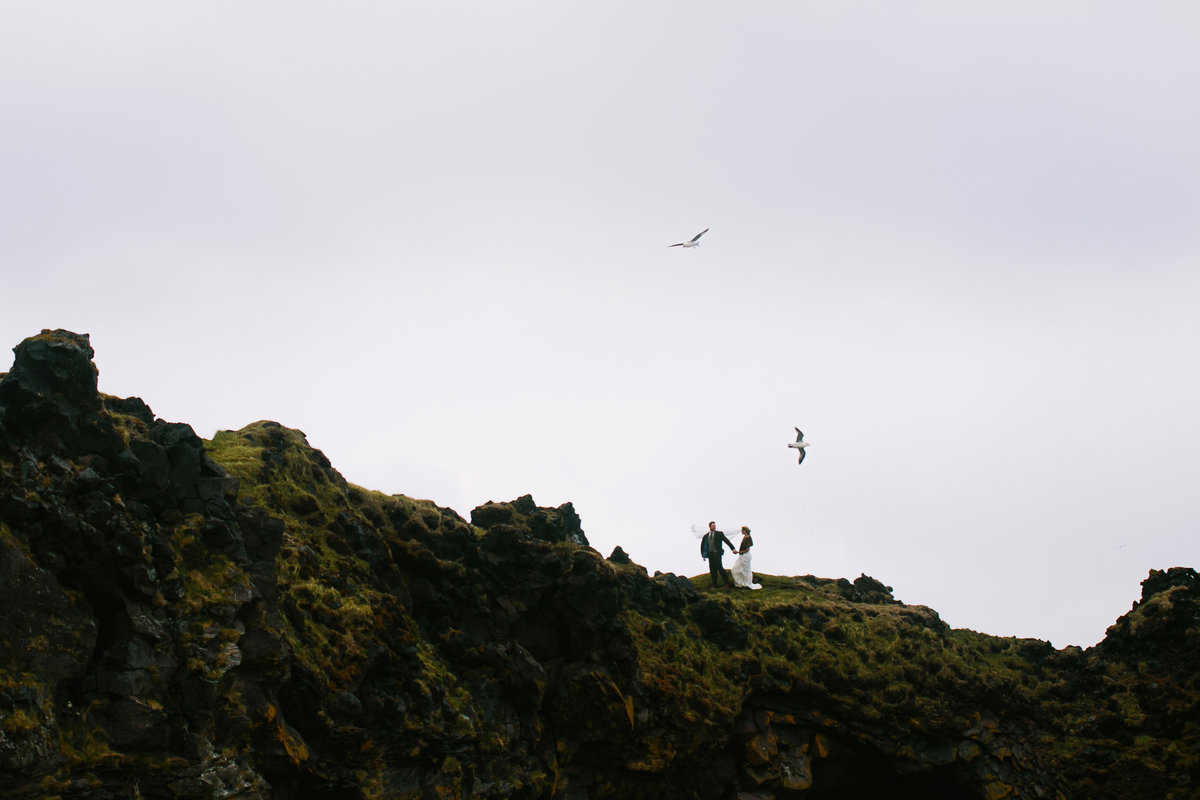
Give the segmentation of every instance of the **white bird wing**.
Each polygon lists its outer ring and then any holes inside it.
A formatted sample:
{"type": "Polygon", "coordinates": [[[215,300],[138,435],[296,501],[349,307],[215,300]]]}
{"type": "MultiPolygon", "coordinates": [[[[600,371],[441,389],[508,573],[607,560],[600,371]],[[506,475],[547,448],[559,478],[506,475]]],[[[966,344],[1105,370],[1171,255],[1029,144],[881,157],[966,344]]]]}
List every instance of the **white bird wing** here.
{"type": "Polygon", "coordinates": [[[689,243],[693,243],[698,241],[702,236],[710,230],[707,228],[703,231],[702,231],[692,238],[689,243]]]}

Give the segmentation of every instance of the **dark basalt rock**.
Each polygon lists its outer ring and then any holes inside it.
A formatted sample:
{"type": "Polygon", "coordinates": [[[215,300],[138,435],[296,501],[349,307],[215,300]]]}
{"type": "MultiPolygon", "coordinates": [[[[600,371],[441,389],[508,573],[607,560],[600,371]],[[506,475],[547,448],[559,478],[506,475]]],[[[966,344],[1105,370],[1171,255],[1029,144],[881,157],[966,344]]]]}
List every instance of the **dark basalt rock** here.
{"type": "Polygon", "coordinates": [[[616,564],[629,565],[633,563],[628,554],[618,545],[609,556],[608,560],[616,564]]]}
{"type": "Polygon", "coordinates": [[[203,441],[185,424],[160,421],[142,400],[100,394],[88,336],[48,330],[18,345],[13,368],[0,383],[0,796],[21,799],[314,800],[318,798],[664,798],[770,800],[859,798],[1182,798],[1200,784],[1200,588],[1195,570],[1178,567],[1149,574],[1138,603],[1090,650],[951,630],[932,609],[902,604],[875,578],[760,577],[764,592],[727,592],[707,588],[707,576],[649,575],[618,547],[607,560],[589,547],[573,505],[539,508],[530,496],[474,508],[470,522],[430,502],[374,493],[349,484],[300,432],[266,420],[203,441]]]}
{"type": "Polygon", "coordinates": [[[94,354],[87,334],[45,330],[39,335],[26,340],[14,348],[15,360],[12,368],[0,383],[0,404],[4,409],[3,422],[7,430],[59,450],[76,449],[84,439],[92,449],[101,449],[105,438],[103,427],[95,416],[101,405],[97,387],[98,373],[91,359],[94,354]]]}
{"type": "Polygon", "coordinates": [[[748,639],[745,627],[738,623],[732,605],[727,601],[705,600],[689,608],[690,616],[699,626],[705,637],[723,649],[732,651],[746,648],[748,639]]]}
{"type": "Polygon", "coordinates": [[[843,593],[852,601],[878,604],[885,603],[897,603],[892,593],[892,588],[869,576],[863,574],[858,578],[854,580],[849,590],[843,593]]]}
{"type": "Polygon", "coordinates": [[[526,495],[506,503],[489,502],[471,511],[471,524],[486,530],[498,525],[508,525],[519,529],[538,539],[549,542],[566,542],[587,546],[588,542],[581,526],[581,521],[571,502],[567,502],[557,508],[543,508],[536,506],[530,495],[526,495]]]}

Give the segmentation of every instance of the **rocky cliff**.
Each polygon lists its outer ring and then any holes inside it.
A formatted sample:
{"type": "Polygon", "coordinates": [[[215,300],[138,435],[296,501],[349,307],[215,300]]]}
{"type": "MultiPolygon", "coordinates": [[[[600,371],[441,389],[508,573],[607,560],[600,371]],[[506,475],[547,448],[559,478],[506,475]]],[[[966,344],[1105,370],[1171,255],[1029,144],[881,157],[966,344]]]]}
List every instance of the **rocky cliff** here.
{"type": "Polygon", "coordinates": [[[299,431],[264,421],[202,441],[188,425],[158,420],[143,401],[101,395],[87,335],[48,330],[21,343],[0,389],[0,794],[8,798],[297,798],[733,798],[755,800],[794,798],[1188,798],[1200,796],[1200,587],[1195,570],[1180,568],[1151,572],[1138,603],[1089,651],[947,628],[932,609],[900,604],[879,581],[762,576],[760,593],[711,592],[678,575],[649,575],[620,552],[607,559],[590,548],[573,507],[539,508],[530,497],[482,505],[467,520],[431,502],[381,494],[349,484],[299,431]]]}

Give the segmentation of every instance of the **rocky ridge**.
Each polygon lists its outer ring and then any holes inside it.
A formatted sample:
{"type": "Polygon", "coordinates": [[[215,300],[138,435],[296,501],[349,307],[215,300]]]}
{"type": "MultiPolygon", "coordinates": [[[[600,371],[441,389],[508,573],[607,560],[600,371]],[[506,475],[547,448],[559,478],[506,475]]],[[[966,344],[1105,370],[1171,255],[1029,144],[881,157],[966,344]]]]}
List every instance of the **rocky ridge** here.
{"type": "Polygon", "coordinates": [[[531,497],[477,507],[468,520],[429,501],[384,495],[349,484],[299,431],[264,421],[202,441],[188,425],[158,420],[144,401],[101,395],[87,335],[48,330],[17,345],[14,366],[0,381],[0,791],[11,798],[280,798],[736,798],[743,800],[802,798],[1188,798],[1200,793],[1200,581],[1192,568],[1153,571],[1138,603],[1089,651],[947,628],[932,609],[898,603],[887,586],[865,575],[856,580],[761,576],[762,592],[721,594],[679,575],[649,575],[620,551],[606,559],[589,547],[574,507],[539,508],[531,497]]]}

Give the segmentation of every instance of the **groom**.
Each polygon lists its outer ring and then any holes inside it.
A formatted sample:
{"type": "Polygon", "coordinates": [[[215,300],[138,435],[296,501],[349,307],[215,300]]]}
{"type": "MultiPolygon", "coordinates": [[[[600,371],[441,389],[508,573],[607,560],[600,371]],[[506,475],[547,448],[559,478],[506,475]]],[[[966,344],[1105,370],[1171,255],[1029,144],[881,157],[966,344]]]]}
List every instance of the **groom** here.
{"type": "Polygon", "coordinates": [[[723,568],[722,561],[724,549],[723,544],[728,546],[731,551],[737,550],[723,532],[716,530],[715,521],[709,521],[709,531],[704,535],[707,542],[706,550],[709,566],[710,581],[713,588],[717,588],[720,580],[725,587],[731,587],[732,583],[728,572],[723,568]]]}

